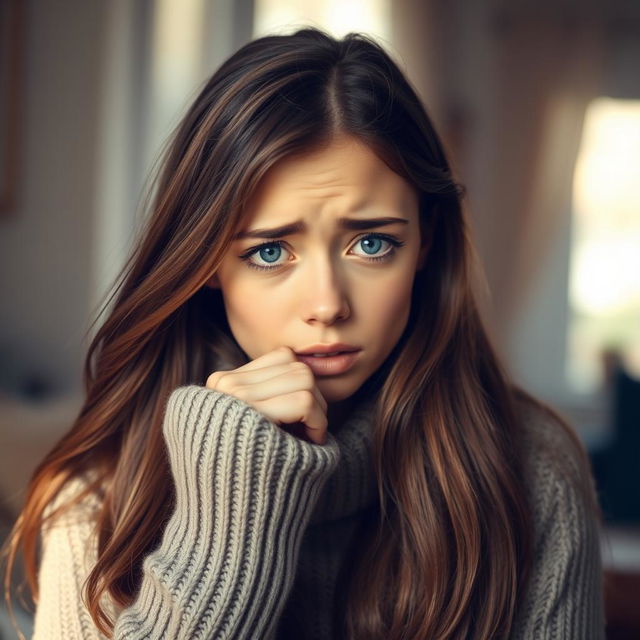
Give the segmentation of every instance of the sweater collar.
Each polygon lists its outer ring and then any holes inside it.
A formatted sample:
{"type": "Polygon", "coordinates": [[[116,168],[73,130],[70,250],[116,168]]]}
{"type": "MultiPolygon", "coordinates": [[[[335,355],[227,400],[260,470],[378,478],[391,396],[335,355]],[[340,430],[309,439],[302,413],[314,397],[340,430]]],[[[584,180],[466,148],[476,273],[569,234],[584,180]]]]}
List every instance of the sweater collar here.
{"type": "Polygon", "coordinates": [[[371,397],[367,396],[359,401],[346,418],[340,429],[333,436],[336,440],[341,454],[337,465],[321,491],[310,521],[313,524],[345,518],[363,510],[377,501],[377,485],[373,468],[371,451],[372,433],[375,405],[371,397]]]}

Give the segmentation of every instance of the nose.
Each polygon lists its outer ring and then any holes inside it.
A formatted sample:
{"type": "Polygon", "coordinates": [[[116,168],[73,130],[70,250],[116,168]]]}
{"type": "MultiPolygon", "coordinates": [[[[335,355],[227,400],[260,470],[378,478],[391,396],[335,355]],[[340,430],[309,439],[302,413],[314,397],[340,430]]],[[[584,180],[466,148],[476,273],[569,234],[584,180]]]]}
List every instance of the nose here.
{"type": "Polygon", "coordinates": [[[303,309],[303,314],[305,322],[313,324],[319,323],[329,325],[349,317],[351,313],[349,302],[343,275],[332,265],[331,259],[324,256],[310,261],[302,283],[304,304],[303,309]]]}

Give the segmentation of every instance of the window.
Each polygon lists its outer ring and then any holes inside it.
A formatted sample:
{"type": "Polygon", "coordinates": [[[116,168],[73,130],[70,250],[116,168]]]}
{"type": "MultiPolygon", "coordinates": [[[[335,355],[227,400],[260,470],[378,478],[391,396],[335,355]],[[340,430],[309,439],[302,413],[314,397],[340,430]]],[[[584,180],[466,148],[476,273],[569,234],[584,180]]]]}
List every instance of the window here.
{"type": "Polygon", "coordinates": [[[640,101],[599,98],[591,103],[586,114],[581,147],[576,166],[573,189],[573,228],[569,293],[570,318],[567,361],[567,376],[569,384],[579,393],[590,393],[602,384],[601,354],[607,350],[617,350],[631,374],[640,376],[640,101]]]}
{"type": "Polygon", "coordinates": [[[291,26],[311,25],[325,30],[335,36],[340,37],[351,31],[361,31],[387,42],[390,42],[390,17],[391,5],[389,0],[255,0],[254,38],[269,33],[282,33],[285,26],[287,32],[292,32],[291,26]]]}

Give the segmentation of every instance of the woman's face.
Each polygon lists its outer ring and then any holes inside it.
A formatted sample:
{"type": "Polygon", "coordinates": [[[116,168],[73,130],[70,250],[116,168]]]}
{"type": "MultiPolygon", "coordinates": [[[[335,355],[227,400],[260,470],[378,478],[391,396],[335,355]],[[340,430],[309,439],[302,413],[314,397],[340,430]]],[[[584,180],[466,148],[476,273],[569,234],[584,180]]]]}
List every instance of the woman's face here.
{"type": "Polygon", "coordinates": [[[427,248],[421,246],[417,191],[400,176],[388,168],[372,151],[354,138],[342,136],[320,151],[285,158],[271,168],[249,202],[240,237],[234,241],[208,286],[221,288],[228,322],[237,342],[251,360],[284,345],[298,352],[313,346],[346,343],[359,349],[350,368],[342,373],[315,375],[317,386],[329,404],[349,398],[380,367],[399,340],[408,321],[414,275],[425,259],[427,248]],[[296,230],[259,237],[257,233],[296,224],[296,230]],[[354,221],[350,229],[343,220],[354,221]]]}

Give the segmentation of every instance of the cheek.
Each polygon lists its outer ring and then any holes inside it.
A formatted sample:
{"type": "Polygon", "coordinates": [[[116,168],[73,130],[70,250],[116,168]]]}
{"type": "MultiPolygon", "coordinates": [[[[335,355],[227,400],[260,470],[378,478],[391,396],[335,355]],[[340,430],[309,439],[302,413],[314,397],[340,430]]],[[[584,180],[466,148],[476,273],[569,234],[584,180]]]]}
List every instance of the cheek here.
{"type": "Polygon", "coordinates": [[[273,292],[264,286],[237,278],[232,282],[228,280],[223,288],[223,296],[228,323],[235,338],[249,356],[254,358],[262,355],[263,349],[269,346],[283,326],[283,317],[286,307],[274,300],[273,292]]]}
{"type": "Polygon", "coordinates": [[[262,324],[268,323],[273,316],[273,309],[264,305],[265,301],[262,299],[261,292],[250,287],[243,287],[235,286],[232,288],[233,294],[225,298],[225,304],[229,321],[247,329],[251,329],[262,324]]]}
{"type": "Polygon", "coordinates": [[[394,340],[400,336],[405,327],[409,316],[412,288],[412,278],[409,276],[390,278],[377,282],[368,288],[359,288],[359,316],[368,319],[368,324],[385,340],[394,340]]]}

